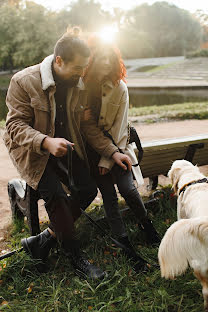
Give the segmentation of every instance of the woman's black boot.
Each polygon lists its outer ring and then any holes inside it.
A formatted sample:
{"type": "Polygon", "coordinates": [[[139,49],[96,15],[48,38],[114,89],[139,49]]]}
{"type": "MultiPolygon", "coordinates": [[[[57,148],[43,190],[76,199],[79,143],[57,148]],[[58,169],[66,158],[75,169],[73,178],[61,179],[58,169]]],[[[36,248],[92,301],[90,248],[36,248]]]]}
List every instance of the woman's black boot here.
{"type": "Polygon", "coordinates": [[[65,256],[69,258],[75,270],[75,273],[81,277],[87,279],[85,278],[89,278],[92,280],[102,280],[106,275],[107,277],[107,273],[103,271],[98,267],[90,263],[87,259],[86,255],[82,252],[80,250],[79,245],[79,241],[75,240],[72,240],[67,242],[67,244],[63,243],[63,251],[65,256]]]}
{"type": "Polygon", "coordinates": [[[161,241],[158,233],[154,227],[152,221],[149,219],[147,218],[143,220],[140,225],[142,230],[145,232],[147,240],[148,243],[152,245],[158,245],[160,242],[161,241]]]}

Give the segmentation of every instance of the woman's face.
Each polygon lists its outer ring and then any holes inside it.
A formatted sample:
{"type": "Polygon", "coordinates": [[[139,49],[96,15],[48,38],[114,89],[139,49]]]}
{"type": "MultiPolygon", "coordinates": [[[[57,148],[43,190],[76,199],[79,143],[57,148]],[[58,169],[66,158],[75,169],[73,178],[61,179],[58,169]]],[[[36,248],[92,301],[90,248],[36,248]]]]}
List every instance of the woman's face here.
{"type": "Polygon", "coordinates": [[[104,76],[105,76],[109,75],[112,69],[112,63],[111,58],[109,53],[101,53],[103,54],[98,54],[95,58],[94,64],[96,68],[96,71],[104,76]]]}

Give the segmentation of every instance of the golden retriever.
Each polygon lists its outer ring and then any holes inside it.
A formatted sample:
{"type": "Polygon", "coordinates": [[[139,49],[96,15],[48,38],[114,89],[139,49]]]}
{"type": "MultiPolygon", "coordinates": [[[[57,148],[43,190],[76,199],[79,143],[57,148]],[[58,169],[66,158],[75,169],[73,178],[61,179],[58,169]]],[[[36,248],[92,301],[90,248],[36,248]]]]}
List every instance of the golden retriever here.
{"type": "Polygon", "coordinates": [[[162,278],[163,277],[172,279],[176,276],[180,275],[186,271],[188,264],[194,271],[194,273],[201,283],[204,300],[204,305],[205,311],[208,311],[208,185],[206,177],[200,172],[198,167],[185,160],[176,160],[169,171],[168,174],[171,180],[174,190],[178,197],[177,202],[177,211],[178,221],[172,224],[165,234],[162,240],[159,248],[158,255],[162,278]]]}

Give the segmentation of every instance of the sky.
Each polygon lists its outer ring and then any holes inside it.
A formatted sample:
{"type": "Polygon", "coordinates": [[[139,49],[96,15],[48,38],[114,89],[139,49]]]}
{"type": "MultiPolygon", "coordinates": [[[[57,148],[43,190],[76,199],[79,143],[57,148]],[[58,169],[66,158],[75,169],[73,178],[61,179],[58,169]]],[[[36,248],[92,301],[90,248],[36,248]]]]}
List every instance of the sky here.
{"type": "MultiPolygon", "coordinates": [[[[99,2],[103,5],[102,6],[103,9],[111,11],[113,7],[117,7],[123,9],[123,10],[127,10],[146,2],[147,3],[151,5],[152,4],[157,1],[153,0],[140,0],[96,0],[94,1],[99,2]]],[[[203,0],[173,0],[171,1],[166,1],[173,4],[174,4],[179,7],[187,10],[193,13],[194,12],[198,9],[201,9],[207,12],[207,1],[203,0]]],[[[32,0],[37,3],[41,4],[48,8],[52,10],[59,10],[70,4],[73,0],[32,0]]]]}

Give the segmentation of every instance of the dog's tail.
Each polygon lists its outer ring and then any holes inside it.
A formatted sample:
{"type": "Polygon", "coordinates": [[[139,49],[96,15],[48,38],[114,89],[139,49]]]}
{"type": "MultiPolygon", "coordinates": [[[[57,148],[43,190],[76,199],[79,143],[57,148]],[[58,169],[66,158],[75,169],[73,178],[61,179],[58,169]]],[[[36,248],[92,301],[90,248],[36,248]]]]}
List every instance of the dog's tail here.
{"type": "Polygon", "coordinates": [[[161,276],[167,278],[172,278],[185,272],[189,264],[192,268],[200,271],[200,267],[206,262],[208,261],[208,217],[199,217],[201,218],[186,219],[182,219],[172,224],[165,234],[161,242],[159,249],[158,255],[161,272],[161,276]]]}

